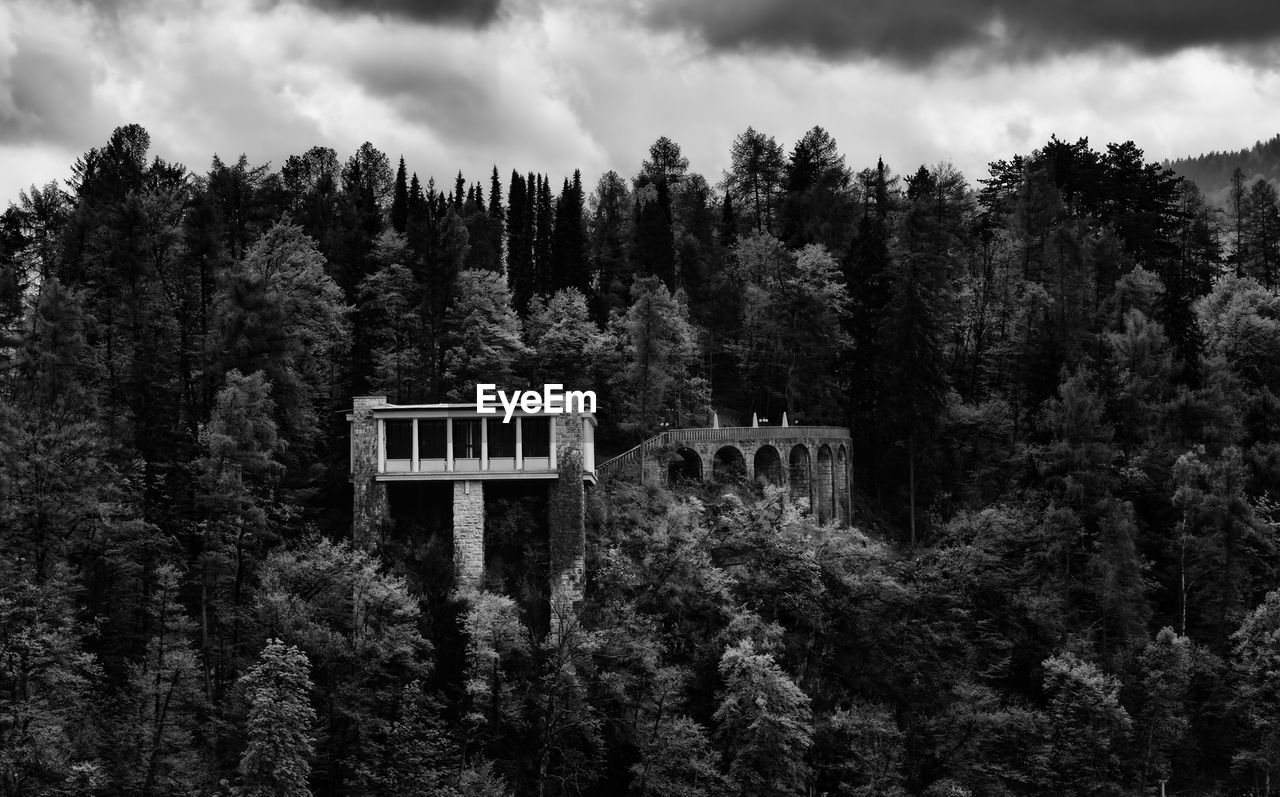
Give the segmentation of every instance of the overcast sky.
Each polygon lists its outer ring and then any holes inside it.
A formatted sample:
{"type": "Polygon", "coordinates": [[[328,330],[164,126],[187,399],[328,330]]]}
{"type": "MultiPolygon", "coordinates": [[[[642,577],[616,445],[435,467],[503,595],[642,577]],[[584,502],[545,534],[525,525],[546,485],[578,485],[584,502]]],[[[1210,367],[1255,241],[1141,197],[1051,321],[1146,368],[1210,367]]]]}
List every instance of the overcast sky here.
{"type": "Polygon", "coordinates": [[[589,185],[607,168],[633,176],[655,137],[670,136],[713,185],[720,179],[733,137],[749,125],[775,136],[786,148],[815,123],[830,131],[855,169],[882,157],[898,172],[947,159],[975,180],[990,160],[1030,151],[1054,133],[1067,140],[1087,136],[1095,146],[1131,138],[1154,159],[1246,146],[1280,132],[1280,3],[1245,0],[505,0],[0,0],[0,207],[27,185],[68,178],[70,163],[120,125],[137,121],[151,132],[154,153],[204,172],[213,154],[279,166],[286,156],[319,144],[333,147],[344,160],[366,139],[423,176],[449,183],[460,168],[469,179],[487,179],[490,169],[548,172],[556,180],[580,167],[589,185]]]}

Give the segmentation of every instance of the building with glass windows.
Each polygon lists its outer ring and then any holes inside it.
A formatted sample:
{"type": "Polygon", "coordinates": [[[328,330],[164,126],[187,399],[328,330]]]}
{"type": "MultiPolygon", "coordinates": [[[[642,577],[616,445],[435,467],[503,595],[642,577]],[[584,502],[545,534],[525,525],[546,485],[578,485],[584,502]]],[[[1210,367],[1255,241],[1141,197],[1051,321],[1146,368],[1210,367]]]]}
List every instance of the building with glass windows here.
{"type": "Polygon", "coordinates": [[[452,482],[452,534],[454,573],[459,588],[477,588],[483,585],[485,568],[484,509],[485,483],[492,481],[543,480],[548,486],[551,606],[571,606],[580,600],[584,576],[585,541],[583,527],[584,485],[596,483],[594,413],[582,412],[555,414],[529,413],[517,408],[508,422],[502,414],[481,414],[473,404],[392,405],[382,396],[356,397],[347,418],[350,425],[350,474],[353,487],[353,537],[358,547],[377,552],[391,520],[387,486],[395,482],[452,482]]]}
{"type": "Polygon", "coordinates": [[[580,447],[583,479],[596,483],[594,442],[595,418],[591,413],[564,415],[529,414],[517,409],[508,423],[502,413],[482,415],[470,404],[393,405],[384,403],[369,404],[362,431],[373,439],[362,439],[354,428],[356,409],[346,417],[353,427],[351,438],[351,474],[355,474],[359,463],[370,469],[376,481],[429,480],[549,479],[559,477],[557,449],[562,437],[569,433],[571,443],[580,447]],[[365,463],[371,453],[376,459],[365,463]]]}

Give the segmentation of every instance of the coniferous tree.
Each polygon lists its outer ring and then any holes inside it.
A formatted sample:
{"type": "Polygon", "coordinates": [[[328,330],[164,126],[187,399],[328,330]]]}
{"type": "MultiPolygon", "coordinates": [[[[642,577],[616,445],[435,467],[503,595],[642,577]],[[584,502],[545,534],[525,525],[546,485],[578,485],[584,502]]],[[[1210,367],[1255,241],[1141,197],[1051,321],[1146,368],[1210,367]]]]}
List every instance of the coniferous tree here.
{"type": "Polygon", "coordinates": [[[721,216],[717,232],[722,245],[727,248],[733,245],[737,239],[739,223],[733,202],[731,193],[726,190],[721,206],[721,216]]]}
{"type": "MultiPolygon", "coordinates": [[[[339,221],[333,236],[333,246],[325,252],[331,275],[342,290],[345,302],[355,304],[360,282],[373,270],[372,253],[375,240],[383,229],[395,187],[387,156],[366,141],[346,163],[341,174],[342,186],[339,221]]],[[[351,328],[349,376],[343,383],[353,390],[363,392],[372,368],[369,336],[365,334],[366,324],[356,323],[351,328]]]]}
{"type": "Polygon", "coordinates": [[[534,181],[534,232],[533,236],[534,280],[534,292],[539,295],[550,295],[560,283],[562,278],[556,271],[556,264],[553,259],[553,248],[555,217],[548,176],[539,174],[534,181]]]}
{"type": "Polygon", "coordinates": [[[1184,453],[1174,465],[1172,475],[1173,505],[1182,512],[1174,545],[1178,566],[1178,581],[1184,633],[1201,632],[1219,652],[1226,647],[1232,624],[1242,611],[1254,589],[1251,573],[1257,566],[1274,558],[1259,546],[1257,519],[1246,497],[1246,473],[1240,449],[1230,446],[1211,459],[1200,447],[1184,453]],[[1206,573],[1214,573],[1216,577],[1206,582],[1206,573]]]}
{"type": "Polygon", "coordinates": [[[526,189],[523,239],[528,249],[528,264],[527,275],[530,297],[538,293],[542,285],[543,277],[540,270],[545,263],[539,256],[539,238],[537,233],[539,209],[540,177],[531,172],[525,178],[526,189]]]}
{"type": "Polygon", "coordinates": [[[314,700],[324,732],[317,735],[316,773],[340,791],[353,776],[351,761],[366,759],[376,744],[365,731],[394,716],[405,686],[428,675],[431,646],[418,632],[419,608],[402,578],[379,570],[377,563],[367,552],[353,550],[351,545],[312,537],[288,548],[275,550],[264,561],[255,607],[259,633],[273,635],[298,648],[313,665],[314,700]]]}
{"type": "Polygon", "coordinates": [[[421,212],[421,208],[425,203],[425,199],[421,185],[416,172],[413,172],[408,189],[408,206],[409,210],[406,219],[406,233],[407,229],[408,219],[416,212],[421,212]]]}
{"type": "Polygon", "coordinates": [[[294,443],[290,457],[305,456],[319,433],[319,411],[332,400],[338,386],[330,379],[330,365],[345,349],[349,331],[346,308],[339,288],[325,272],[325,260],[309,237],[297,226],[278,224],[263,236],[220,286],[224,366],[246,373],[262,370],[273,386],[281,429],[294,443]]]}
{"type": "Polygon", "coordinates": [[[1234,703],[1237,711],[1250,733],[1240,740],[1240,747],[1233,757],[1233,767],[1266,790],[1280,775],[1280,725],[1277,721],[1277,707],[1280,702],[1280,671],[1277,667],[1280,657],[1280,594],[1273,591],[1266,594],[1264,601],[1245,617],[1239,629],[1232,635],[1233,649],[1232,668],[1238,678],[1234,703]]]}
{"type": "Polygon", "coordinates": [[[646,435],[653,433],[664,422],[679,426],[704,417],[708,398],[706,380],[699,377],[697,341],[688,319],[687,311],[656,277],[638,278],[633,287],[635,299],[626,317],[618,317],[618,336],[626,365],[616,374],[614,391],[621,399],[627,421],[620,424],[624,429],[646,435]]]}
{"type": "Polygon", "coordinates": [[[409,214],[409,189],[406,181],[407,179],[405,163],[403,155],[399,161],[395,179],[392,202],[390,210],[390,220],[392,228],[401,234],[405,233],[409,214]]]}
{"type": "Polygon", "coordinates": [[[590,249],[592,265],[598,276],[598,294],[592,302],[593,315],[601,326],[606,323],[611,312],[621,310],[628,305],[632,270],[629,251],[631,210],[626,183],[616,172],[609,171],[601,176],[591,198],[590,249]]]}
{"type": "Polygon", "coordinates": [[[824,743],[838,750],[839,758],[827,765],[831,770],[825,773],[850,793],[904,795],[902,765],[906,756],[903,734],[888,707],[858,702],[848,708],[840,708],[827,717],[815,718],[814,748],[824,743]]]}
{"type": "Polygon", "coordinates": [[[787,412],[792,420],[804,423],[840,417],[841,395],[835,375],[837,365],[849,346],[842,325],[842,317],[847,310],[848,296],[834,259],[819,245],[811,245],[792,255],[776,238],[759,232],[744,239],[735,249],[735,281],[742,285],[740,332],[731,346],[744,379],[754,387],[749,410],[771,418],[787,412]]]}
{"type": "Polygon", "coordinates": [[[637,273],[653,275],[661,279],[668,289],[673,291],[679,288],[676,266],[673,229],[671,219],[669,190],[663,182],[638,187],[636,191],[634,259],[637,273]]]}
{"type": "Polygon", "coordinates": [[[469,246],[465,263],[466,269],[479,270],[488,270],[501,273],[502,267],[503,242],[502,238],[503,226],[500,219],[496,220],[485,207],[481,187],[477,184],[468,188],[468,197],[462,208],[461,214],[467,229],[469,246]]]}
{"type": "Polygon", "coordinates": [[[343,190],[351,196],[358,209],[361,228],[371,237],[375,237],[382,230],[384,215],[393,199],[395,183],[388,157],[369,142],[364,142],[348,160],[342,171],[343,190]]]}
{"type": "Polygon", "coordinates": [[[718,666],[725,685],[715,715],[718,736],[729,760],[728,774],[744,795],[803,794],[809,771],[805,755],[812,742],[811,701],[779,667],[769,652],[757,652],[751,641],[745,640],[726,649],[718,666]]]}
{"type": "Polygon", "coordinates": [[[379,725],[380,742],[375,755],[357,764],[360,787],[388,797],[415,797],[426,793],[446,797],[502,797],[510,792],[502,778],[496,775],[488,761],[476,761],[460,771],[456,763],[462,754],[451,737],[443,715],[443,707],[438,698],[426,692],[419,680],[404,687],[396,719],[379,725]]]}
{"type": "Polygon", "coordinates": [[[0,407],[0,556],[11,568],[10,575],[41,585],[59,571],[60,563],[82,534],[90,534],[111,506],[112,484],[118,477],[105,459],[108,440],[96,417],[94,352],[86,339],[82,294],[65,289],[56,279],[44,285],[31,318],[29,331],[19,350],[20,378],[0,407]]]}
{"type": "Polygon", "coordinates": [[[734,195],[734,205],[743,215],[744,230],[773,232],[776,200],[783,180],[784,157],[782,147],[771,137],[750,127],[736,137],[730,151],[731,168],[725,177],[726,188],[734,195]]]}
{"type": "Polygon", "coordinates": [[[1246,211],[1248,222],[1245,239],[1245,256],[1241,265],[1245,273],[1255,278],[1267,288],[1275,288],[1280,267],[1280,198],[1273,184],[1260,179],[1253,183],[1247,198],[1246,211]]]}
{"type": "Polygon", "coordinates": [[[666,184],[669,189],[674,189],[683,179],[689,166],[689,159],[682,154],[681,147],[666,136],[660,136],[649,148],[649,158],[642,162],[641,173],[649,182],[666,184]]]}
{"type": "Polygon", "coordinates": [[[607,348],[612,342],[591,320],[585,297],[575,288],[566,288],[545,299],[534,297],[524,327],[528,351],[522,371],[528,375],[531,384],[561,383],[573,389],[596,389],[599,374],[604,373],[600,363],[608,360],[607,348]]]}
{"type": "Polygon", "coordinates": [[[822,127],[814,127],[797,142],[784,168],[785,175],[779,209],[779,237],[791,248],[799,248],[808,244],[821,244],[838,259],[843,259],[848,245],[848,232],[855,219],[853,176],[845,165],[844,157],[838,151],[835,140],[822,127]]]}
{"type": "Polygon", "coordinates": [[[326,147],[313,147],[304,154],[287,158],[281,169],[281,178],[294,222],[316,241],[323,251],[328,251],[331,246],[339,211],[339,195],[341,188],[341,168],[336,151],[326,147]]]}
{"type": "Polygon", "coordinates": [[[1144,789],[1146,784],[1170,779],[1174,771],[1177,752],[1185,742],[1190,726],[1188,707],[1196,654],[1190,640],[1165,626],[1144,649],[1140,658],[1142,674],[1139,709],[1134,717],[1134,736],[1141,752],[1139,786],[1144,789]]]}
{"type": "Polygon", "coordinates": [[[234,370],[226,374],[224,387],[218,391],[203,440],[206,450],[193,464],[199,521],[195,565],[198,572],[199,650],[206,701],[220,706],[242,663],[241,641],[245,633],[247,607],[251,599],[251,586],[264,553],[278,539],[270,529],[268,516],[276,507],[271,495],[285,472],[278,458],[286,443],[280,439],[270,385],[261,371],[245,376],[234,370]]]}
{"type": "Polygon", "coordinates": [[[370,379],[371,389],[384,393],[399,404],[427,400],[432,378],[429,368],[433,349],[425,304],[425,289],[412,268],[415,256],[404,236],[385,232],[375,244],[376,270],[362,283],[359,300],[361,317],[370,327],[370,341],[373,370],[370,379]]]}
{"type": "Polygon", "coordinates": [[[1248,257],[1246,231],[1249,225],[1248,210],[1248,188],[1244,171],[1237,165],[1230,176],[1230,188],[1225,209],[1228,219],[1228,230],[1230,254],[1227,259],[1228,264],[1233,268],[1238,276],[1244,276],[1243,266],[1248,257]]]}
{"type": "Polygon", "coordinates": [[[904,452],[910,538],[913,544],[918,537],[916,526],[917,479],[921,464],[930,458],[935,433],[942,415],[947,384],[943,347],[945,326],[949,320],[950,269],[965,202],[964,186],[956,172],[943,169],[933,172],[922,166],[908,183],[907,203],[898,239],[900,247],[887,310],[878,335],[885,352],[894,352],[893,362],[884,361],[885,375],[879,380],[884,386],[885,410],[900,438],[896,442],[904,452]]]}
{"type": "Polygon", "coordinates": [[[716,231],[716,210],[711,189],[702,175],[695,173],[683,176],[672,196],[673,237],[676,254],[675,270],[680,276],[681,285],[688,294],[691,312],[702,323],[711,315],[716,301],[716,281],[723,269],[726,251],[718,245],[716,231]]]}
{"type": "Polygon", "coordinates": [[[848,404],[849,419],[854,438],[854,454],[857,469],[866,475],[868,488],[881,487],[881,458],[889,441],[884,436],[889,430],[878,420],[886,410],[881,362],[889,355],[881,335],[892,294],[892,270],[890,251],[892,215],[895,211],[897,177],[892,176],[882,160],[878,160],[876,168],[862,171],[858,179],[863,193],[862,210],[849,251],[843,263],[851,310],[843,320],[851,341],[847,364],[850,393],[848,404]]]}
{"type": "Polygon", "coordinates": [[[536,776],[538,782],[562,782],[565,793],[585,793],[599,779],[605,763],[605,752],[602,734],[604,718],[590,699],[589,682],[595,650],[596,635],[582,625],[574,613],[552,605],[554,616],[551,629],[538,650],[539,688],[531,719],[539,740],[536,776]]]}
{"type": "Polygon", "coordinates": [[[496,220],[504,220],[504,216],[502,204],[502,192],[500,180],[496,165],[494,165],[492,170],[490,191],[487,208],[489,215],[496,220]]]}
{"type": "Polygon", "coordinates": [[[527,630],[520,618],[517,604],[509,597],[488,592],[476,592],[471,595],[461,622],[466,638],[464,654],[464,687],[462,731],[466,746],[480,749],[500,761],[511,754],[501,743],[524,728],[526,722],[518,692],[521,671],[529,666],[532,649],[527,630]]]}
{"type": "MultiPolygon", "coordinates": [[[[54,279],[61,248],[59,239],[72,211],[71,198],[53,181],[41,188],[33,186],[30,191],[19,192],[18,204],[11,204],[0,216],[0,339],[10,346],[18,337],[24,309],[22,299],[28,289],[54,279]]],[[[216,241],[209,241],[211,247],[217,247],[216,241]]],[[[11,362],[7,355],[1,362],[11,362]]]]}
{"type": "Polygon", "coordinates": [[[502,189],[496,165],[492,172],[487,208],[487,212],[491,222],[490,226],[492,238],[497,256],[498,270],[505,273],[508,267],[508,252],[506,234],[507,222],[502,202],[502,189]]]}
{"type": "Polygon", "coordinates": [[[76,168],[77,207],[69,222],[68,246],[62,259],[64,277],[87,289],[85,311],[98,322],[86,328],[87,338],[104,367],[101,401],[125,421],[128,432],[123,440],[147,465],[146,479],[151,485],[145,497],[155,513],[166,511],[154,486],[170,471],[173,458],[189,451],[186,424],[181,420],[183,384],[189,385],[195,371],[190,343],[195,317],[188,312],[197,288],[196,274],[183,272],[193,264],[180,254],[182,210],[193,188],[185,168],[156,158],[147,163],[150,135],[138,125],[116,128],[105,148],[90,150],[76,168]]]}
{"type": "Polygon", "coordinates": [[[462,271],[458,278],[458,294],[448,312],[446,324],[447,333],[443,380],[447,395],[454,401],[465,401],[475,397],[475,384],[483,382],[497,384],[500,389],[513,388],[516,363],[528,352],[520,335],[520,320],[513,309],[511,296],[501,275],[491,271],[462,271]]]}
{"type": "Polygon", "coordinates": [[[277,640],[269,640],[257,663],[241,680],[249,705],[246,727],[247,744],[240,761],[241,791],[248,797],[310,797],[309,778],[314,744],[309,730],[316,717],[307,699],[311,686],[308,659],[302,652],[277,640]]]}
{"type": "Polygon", "coordinates": [[[1046,742],[1039,762],[1044,769],[1043,786],[1058,794],[1078,796],[1121,793],[1118,782],[1118,748],[1133,724],[1118,698],[1120,684],[1116,679],[1068,652],[1045,660],[1044,688],[1049,697],[1049,719],[1046,742]]]}
{"type": "Polygon", "coordinates": [[[446,313],[456,294],[457,276],[466,266],[471,246],[467,226],[446,196],[435,190],[433,182],[429,181],[423,200],[412,209],[407,240],[413,255],[406,264],[416,284],[414,308],[419,315],[418,322],[425,333],[418,338],[417,344],[426,381],[425,395],[435,397],[441,389],[443,366],[446,313]]]}
{"type": "Polygon", "coordinates": [[[587,255],[584,222],[584,201],[580,170],[575,170],[572,183],[566,180],[556,203],[551,253],[552,267],[551,272],[554,278],[553,291],[565,288],[574,288],[585,295],[590,289],[591,277],[587,255]]]}
{"type": "Polygon", "coordinates": [[[1161,281],[1171,295],[1149,314],[1161,320],[1174,347],[1183,382],[1193,384],[1198,380],[1200,360],[1204,344],[1202,332],[1195,319],[1194,305],[1198,299],[1210,292],[1214,280],[1220,271],[1222,254],[1215,211],[1208,207],[1198,189],[1192,184],[1183,182],[1179,195],[1176,214],[1180,222],[1175,231],[1176,253],[1159,273],[1161,281]]]}
{"type": "Polygon", "coordinates": [[[220,224],[222,242],[227,253],[234,259],[240,259],[252,243],[271,223],[278,212],[282,191],[266,165],[250,167],[246,156],[241,155],[233,165],[224,164],[215,154],[208,174],[206,188],[209,201],[215,205],[220,224]]]}
{"type": "MultiPolygon", "coordinates": [[[[1160,407],[1169,397],[1172,367],[1171,347],[1161,325],[1149,319],[1143,311],[1135,307],[1125,313],[1122,329],[1104,334],[1111,356],[1118,393],[1114,410],[1120,422],[1117,427],[1123,447],[1130,448],[1159,435],[1155,429],[1160,407]]],[[[1130,274],[1148,273],[1137,269],[1130,274]]]]}
{"type": "MultiPolygon", "coordinates": [[[[0,716],[6,720],[0,727],[0,784],[12,794],[54,794],[79,787],[84,794],[110,792],[109,770],[113,762],[90,755],[93,729],[88,722],[102,698],[93,692],[93,683],[104,676],[94,656],[84,651],[68,595],[74,591],[74,582],[54,578],[39,584],[16,572],[7,559],[0,562],[0,627],[6,631],[0,639],[0,716]]],[[[116,717],[103,724],[108,728],[117,727],[116,717]]]]}
{"type": "Polygon", "coordinates": [[[529,214],[531,210],[527,203],[528,191],[524,176],[513,170],[508,194],[509,198],[506,219],[507,245],[507,281],[512,294],[514,307],[522,314],[527,311],[528,304],[534,293],[532,253],[532,242],[527,236],[529,214]]]}
{"type": "Polygon", "coordinates": [[[142,795],[174,793],[195,788],[200,769],[194,745],[194,735],[202,706],[197,659],[189,641],[195,627],[179,600],[179,573],[170,566],[162,566],[156,574],[157,588],[148,606],[154,630],[147,643],[145,657],[129,669],[135,708],[130,730],[134,735],[128,746],[132,760],[128,780],[131,789],[142,795]]]}

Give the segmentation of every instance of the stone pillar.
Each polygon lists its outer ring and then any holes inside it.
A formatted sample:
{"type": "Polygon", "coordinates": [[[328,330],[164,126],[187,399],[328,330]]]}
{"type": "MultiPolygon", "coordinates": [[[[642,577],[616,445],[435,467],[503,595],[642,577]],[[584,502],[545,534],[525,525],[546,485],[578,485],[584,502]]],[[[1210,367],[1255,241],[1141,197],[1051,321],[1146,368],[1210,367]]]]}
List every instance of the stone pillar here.
{"type": "Polygon", "coordinates": [[[829,446],[823,444],[818,448],[816,475],[814,482],[814,492],[815,496],[814,513],[817,517],[820,524],[825,524],[832,521],[835,495],[834,484],[834,467],[833,457],[829,446]]]}
{"type": "Polygon", "coordinates": [[[455,581],[458,588],[482,588],[484,571],[484,533],[485,519],[483,481],[477,480],[453,481],[453,556],[455,581]]]}
{"type": "Polygon", "coordinates": [[[350,431],[352,442],[351,446],[353,495],[353,545],[374,554],[378,550],[390,518],[386,484],[376,480],[379,463],[379,428],[372,412],[374,407],[386,404],[386,396],[362,396],[353,398],[353,418],[350,431]]]}
{"type": "Polygon", "coordinates": [[[584,526],[585,500],[582,459],[582,432],[583,416],[575,412],[554,416],[558,475],[551,488],[548,504],[549,512],[549,570],[552,623],[556,623],[577,608],[582,599],[585,583],[585,531],[584,526]]]}

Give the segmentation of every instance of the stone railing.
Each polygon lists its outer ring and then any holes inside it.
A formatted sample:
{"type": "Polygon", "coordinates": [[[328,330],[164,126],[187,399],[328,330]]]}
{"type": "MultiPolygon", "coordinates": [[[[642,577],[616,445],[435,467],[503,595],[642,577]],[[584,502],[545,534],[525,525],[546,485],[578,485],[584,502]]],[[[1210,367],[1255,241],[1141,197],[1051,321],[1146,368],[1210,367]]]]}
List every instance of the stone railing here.
{"type": "Polygon", "coordinates": [[[673,444],[714,441],[798,439],[817,438],[850,438],[849,428],[830,426],[793,426],[695,428],[666,430],[625,452],[598,465],[596,470],[601,473],[617,473],[629,467],[640,465],[645,455],[673,444]]]}

